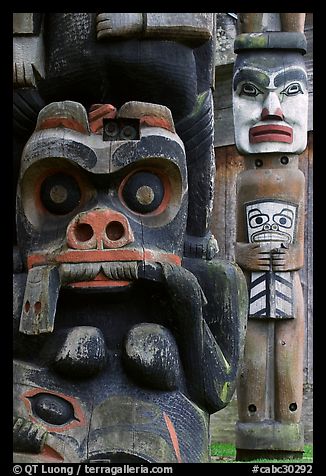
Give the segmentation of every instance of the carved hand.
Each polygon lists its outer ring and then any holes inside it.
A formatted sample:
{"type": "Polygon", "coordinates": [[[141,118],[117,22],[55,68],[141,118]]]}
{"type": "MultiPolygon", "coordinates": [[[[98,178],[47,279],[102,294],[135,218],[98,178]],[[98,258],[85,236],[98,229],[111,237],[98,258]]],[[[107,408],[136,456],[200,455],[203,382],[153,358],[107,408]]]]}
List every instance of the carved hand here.
{"type": "Polygon", "coordinates": [[[287,245],[283,245],[279,248],[272,250],[271,255],[271,259],[272,267],[273,271],[290,271],[299,269],[303,267],[304,262],[304,258],[303,254],[302,245],[294,244],[287,245]]]}
{"type": "Polygon", "coordinates": [[[236,256],[235,254],[236,262],[243,268],[252,271],[270,271],[271,255],[270,250],[264,249],[260,244],[256,243],[247,243],[237,242],[235,249],[236,256]]]}

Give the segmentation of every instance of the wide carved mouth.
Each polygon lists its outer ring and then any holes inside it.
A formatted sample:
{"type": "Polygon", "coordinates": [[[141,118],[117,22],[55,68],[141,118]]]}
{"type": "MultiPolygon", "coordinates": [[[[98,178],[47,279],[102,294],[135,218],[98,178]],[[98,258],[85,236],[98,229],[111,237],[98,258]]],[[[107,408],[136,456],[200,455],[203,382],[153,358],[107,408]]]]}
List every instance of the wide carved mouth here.
{"type": "Polygon", "coordinates": [[[253,235],[252,236],[252,241],[255,242],[272,242],[274,241],[288,243],[291,241],[291,236],[285,233],[277,231],[262,231],[264,232],[259,232],[253,235]]]}
{"type": "Polygon", "coordinates": [[[138,261],[128,261],[126,262],[116,262],[72,263],[62,263],[59,267],[61,282],[62,286],[74,289],[87,288],[97,289],[98,288],[119,288],[131,285],[133,281],[138,279],[138,261]]]}
{"type": "Polygon", "coordinates": [[[257,126],[250,128],[249,133],[249,139],[250,143],[273,142],[293,143],[293,130],[291,127],[274,124],[265,125],[257,126]]]}
{"type": "Polygon", "coordinates": [[[152,250],[143,250],[134,249],[130,250],[70,250],[53,255],[44,253],[40,253],[29,255],[28,260],[28,269],[39,266],[57,266],[60,274],[61,286],[68,287],[73,289],[88,288],[96,289],[129,287],[134,281],[138,279],[138,270],[141,263],[168,263],[181,265],[181,258],[175,254],[152,250]]]}

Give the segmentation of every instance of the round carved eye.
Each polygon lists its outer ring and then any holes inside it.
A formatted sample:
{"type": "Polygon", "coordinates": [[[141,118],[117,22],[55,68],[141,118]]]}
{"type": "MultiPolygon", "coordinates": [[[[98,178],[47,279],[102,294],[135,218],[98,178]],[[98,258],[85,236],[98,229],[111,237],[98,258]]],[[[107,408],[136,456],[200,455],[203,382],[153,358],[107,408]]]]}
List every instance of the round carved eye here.
{"type": "Polygon", "coordinates": [[[44,206],[51,214],[62,215],[69,213],[77,207],[80,202],[81,196],[81,192],[78,183],[72,176],[61,173],[57,173],[47,177],[42,183],[40,191],[41,200],[44,206]]]}
{"type": "Polygon", "coordinates": [[[132,211],[144,214],[150,213],[154,211],[159,207],[163,200],[164,194],[164,186],[161,178],[153,173],[145,171],[139,171],[130,176],[123,187],[122,196],[126,204],[132,211]]]}

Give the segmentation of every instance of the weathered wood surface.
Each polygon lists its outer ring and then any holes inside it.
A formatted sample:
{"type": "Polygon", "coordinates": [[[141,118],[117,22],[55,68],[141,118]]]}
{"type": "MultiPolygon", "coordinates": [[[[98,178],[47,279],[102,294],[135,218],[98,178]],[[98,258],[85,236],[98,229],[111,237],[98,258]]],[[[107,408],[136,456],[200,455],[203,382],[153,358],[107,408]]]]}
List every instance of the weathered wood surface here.
{"type": "Polygon", "coordinates": [[[115,118],[112,107],[91,107],[89,117],[81,104],[71,101],[50,103],[40,112],[34,133],[24,147],[17,191],[17,232],[23,272],[14,275],[14,408],[15,462],[48,462],[48,451],[52,451],[60,462],[92,462],[98,460],[110,462],[209,462],[208,416],[227,405],[234,392],[244,341],[248,299],[245,279],[238,266],[223,260],[194,259],[183,254],[187,217],[189,168],[182,142],[175,132],[171,114],[163,106],[133,101],[121,106],[115,118]],[[101,128],[97,122],[100,110],[103,114],[101,128]],[[40,423],[26,428],[27,421],[40,423]]]}

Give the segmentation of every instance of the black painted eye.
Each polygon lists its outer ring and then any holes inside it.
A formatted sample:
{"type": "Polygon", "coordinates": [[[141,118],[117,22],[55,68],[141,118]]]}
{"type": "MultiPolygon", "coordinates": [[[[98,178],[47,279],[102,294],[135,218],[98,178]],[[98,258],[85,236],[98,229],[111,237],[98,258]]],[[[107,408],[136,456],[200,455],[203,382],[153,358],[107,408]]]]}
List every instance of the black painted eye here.
{"type": "Polygon", "coordinates": [[[164,186],[160,177],[150,172],[144,171],[139,171],[130,176],[123,188],[122,193],[122,197],[126,204],[132,211],[144,214],[150,213],[156,210],[162,202],[164,195],[164,186]]]}
{"type": "Polygon", "coordinates": [[[30,398],[33,412],[36,415],[44,421],[53,425],[61,425],[65,424],[70,421],[76,419],[74,413],[74,409],[71,403],[64,399],[55,395],[43,393],[41,393],[30,398]]]}
{"type": "Polygon", "coordinates": [[[287,96],[294,96],[300,93],[303,94],[303,92],[300,84],[298,83],[293,83],[289,85],[282,91],[281,95],[282,94],[284,94],[287,96]]]}
{"type": "Polygon", "coordinates": [[[290,228],[292,227],[293,219],[293,214],[285,211],[285,213],[283,213],[275,214],[273,217],[274,222],[283,227],[284,228],[290,228]]]}
{"type": "Polygon", "coordinates": [[[248,218],[249,220],[249,225],[251,228],[255,228],[263,225],[268,222],[269,218],[268,215],[262,213],[257,209],[253,209],[249,214],[248,218]]]}
{"type": "Polygon", "coordinates": [[[250,83],[247,83],[243,84],[240,91],[240,95],[245,95],[253,97],[257,96],[262,93],[256,86],[250,83]]]}
{"type": "Polygon", "coordinates": [[[51,214],[62,215],[69,213],[75,209],[80,202],[81,196],[81,192],[78,183],[72,176],[61,173],[57,173],[48,177],[42,182],[40,193],[42,202],[44,206],[51,214]]]}

